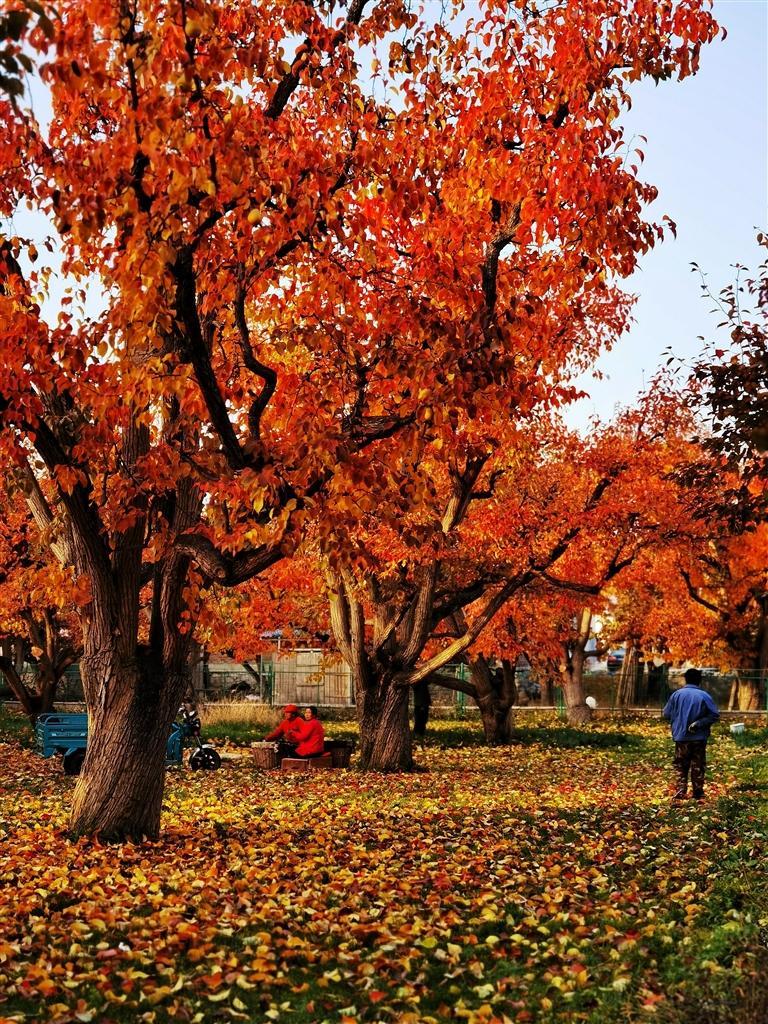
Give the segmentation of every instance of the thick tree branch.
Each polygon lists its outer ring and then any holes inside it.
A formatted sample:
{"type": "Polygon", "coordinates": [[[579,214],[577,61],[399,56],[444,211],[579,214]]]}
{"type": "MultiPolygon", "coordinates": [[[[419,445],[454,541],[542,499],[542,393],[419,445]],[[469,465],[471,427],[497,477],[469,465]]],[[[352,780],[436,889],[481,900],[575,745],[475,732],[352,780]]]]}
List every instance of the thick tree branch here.
{"type": "Polygon", "coordinates": [[[206,405],[211,423],[222,445],[229,466],[236,471],[246,467],[248,460],[235,431],[211,363],[210,356],[198,314],[196,284],[192,253],[188,248],[179,253],[172,269],[177,282],[175,303],[178,320],[183,326],[183,336],[177,337],[177,351],[180,359],[191,364],[206,405]]]}
{"type": "MultiPolygon", "coordinates": [[[[501,254],[506,247],[514,241],[516,230],[520,222],[521,202],[514,205],[505,225],[499,230],[486,248],[485,258],[482,267],[482,284],[487,316],[491,319],[494,317],[497,298],[497,282],[499,262],[501,254]]],[[[494,206],[494,220],[500,215],[494,206]]]]}
{"type": "Polygon", "coordinates": [[[34,717],[36,711],[31,695],[23,681],[19,673],[11,660],[4,656],[0,656],[0,671],[4,675],[9,687],[21,705],[24,712],[30,718],[34,717]]]}
{"type": "Polygon", "coordinates": [[[262,378],[263,384],[261,391],[252,402],[248,412],[249,429],[254,440],[260,440],[261,428],[261,418],[275,391],[277,383],[277,374],[275,370],[258,360],[252,348],[245,310],[247,287],[242,279],[239,283],[235,301],[235,319],[238,330],[241,351],[246,368],[252,373],[262,378]]]}
{"type": "Polygon", "coordinates": [[[494,595],[486,603],[485,607],[475,618],[464,634],[437,654],[412,670],[403,674],[398,681],[400,685],[409,686],[414,685],[434,672],[439,670],[461,655],[467,650],[510,597],[533,578],[533,572],[525,572],[511,579],[494,595]]]}
{"type": "Polygon", "coordinates": [[[689,573],[684,567],[680,566],[679,570],[686,587],[687,592],[693,601],[725,620],[729,619],[730,615],[729,611],[718,606],[700,595],[693,583],[689,573]]]}
{"type": "MultiPolygon", "coordinates": [[[[265,117],[272,120],[276,120],[284,110],[291,96],[298,86],[302,72],[307,65],[313,49],[311,40],[306,38],[289,70],[280,81],[265,111],[265,117]]],[[[346,21],[346,25],[359,25],[364,9],[368,0],[350,0],[346,21]]],[[[336,35],[336,46],[347,37],[343,29],[336,35]]]]}
{"type": "MultiPolygon", "coordinates": [[[[77,542],[89,561],[89,568],[100,574],[103,579],[109,578],[111,573],[110,553],[101,516],[85,485],[77,481],[71,489],[59,488],[62,502],[77,534],[77,542]]],[[[78,469],[61,446],[50,426],[42,418],[34,424],[35,446],[54,481],[57,469],[65,467],[78,469]]]]}
{"type": "Polygon", "coordinates": [[[352,668],[355,664],[355,655],[353,651],[351,613],[345,585],[340,573],[327,568],[325,574],[328,587],[331,627],[338,647],[346,664],[352,668]]]}
{"type": "Polygon", "coordinates": [[[404,620],[407,628],[407,638],[401,649],[401,659],[405,665],[409,665],[416,660],[426,644],[431,629],[434,593],[439,564],[435,561],[425,568],[422,579],[414,599],[404,620]]]}
{"type": "Polygon", "coordinates": [[[246,581],[259,574],[283,558],[285,553],[279,546],[263,545],[257,548],[245,550],[232,555],[218,549],[205,535],[189,533],[180,535],[173,546],[177,553],[186,555],[195,561],[211,580],[225,586],[233,586],[246,581]]]}

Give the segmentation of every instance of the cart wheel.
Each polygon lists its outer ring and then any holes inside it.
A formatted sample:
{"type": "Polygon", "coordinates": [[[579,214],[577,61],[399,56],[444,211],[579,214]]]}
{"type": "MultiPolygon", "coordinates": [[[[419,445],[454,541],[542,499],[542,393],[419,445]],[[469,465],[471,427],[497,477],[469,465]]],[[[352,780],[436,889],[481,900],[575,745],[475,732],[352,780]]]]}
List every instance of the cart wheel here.
{"type": "Polygon", "coordinates": [[[85,757],[85,749],[68,750],[63,757],[63,767],[65,774],[72,776],[79,776],[85,757]]]}
{"type": "Polygon", "coordinates": [[[200,769],[207,770],[217,770],[221,765],[221,757],[215,749],[209,746],[205,746],[192,752],[189,758],[189,765],[191,769],[196,770],[200,769]]]}

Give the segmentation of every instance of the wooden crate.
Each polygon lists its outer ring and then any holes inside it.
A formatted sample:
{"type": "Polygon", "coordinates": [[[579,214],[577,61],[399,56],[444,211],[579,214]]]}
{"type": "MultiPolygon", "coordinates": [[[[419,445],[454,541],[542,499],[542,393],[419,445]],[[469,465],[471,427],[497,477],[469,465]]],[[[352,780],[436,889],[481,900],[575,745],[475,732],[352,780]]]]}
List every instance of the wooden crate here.
{"type": "Polygon", "coordinates": [[[276,744],[269,742],[261,742],[252,747],[254,766],[261,769],[266,770],[274,769],[278,767],[278,758],[276,744]]]}

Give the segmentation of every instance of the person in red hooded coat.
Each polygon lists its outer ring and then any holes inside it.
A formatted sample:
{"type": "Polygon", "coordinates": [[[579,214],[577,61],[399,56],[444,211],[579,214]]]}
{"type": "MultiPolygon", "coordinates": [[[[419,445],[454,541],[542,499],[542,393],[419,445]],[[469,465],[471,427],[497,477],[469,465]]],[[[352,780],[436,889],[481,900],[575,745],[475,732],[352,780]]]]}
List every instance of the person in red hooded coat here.
{"type": "Polygon", "coordinates": [[[324,751],[324,730],[322,724],[317,717],[317,707],[311,706],[304,709],[303,718],[298,719],[290,734],[290,738],[297,743],[296,750],[296,756],[306,758],[319,757],[324,751]]]}
{"type": "Polygon", "coordinates": [[[295,756],[297,742],[293,734],[297,724],[301,723],[298,706],[294,704],[287,704],[284,708],[283,718],[274,730],[264,737],[265,741],[278,741],[278,759],[295,756]]]}
{"type": "Polygon", "coordinates": [[[294,729],[299,720],[299,708],[294,704],[287,704],[284,708],[283,718],[274,730],[264,737],[265,741],[286,741],[290,732],[294,729]]]}

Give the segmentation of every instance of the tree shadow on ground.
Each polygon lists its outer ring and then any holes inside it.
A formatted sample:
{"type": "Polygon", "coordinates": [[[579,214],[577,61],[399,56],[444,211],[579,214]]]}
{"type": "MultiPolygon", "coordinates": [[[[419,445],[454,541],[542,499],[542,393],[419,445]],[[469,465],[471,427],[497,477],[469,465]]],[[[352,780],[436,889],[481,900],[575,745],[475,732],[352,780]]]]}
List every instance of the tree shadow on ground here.
{"type": "Polygon", "coordinates": [[[643,743],[642,737],[633,734],[620,732],[600,732],[567,727],[531,727],[512,729],[511,745],[522,745],[541,744],[548,747],[574,749],[578,748],[611,749],[624,747],[629,748],[639,748],[643,743]]]}

